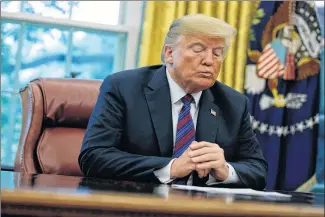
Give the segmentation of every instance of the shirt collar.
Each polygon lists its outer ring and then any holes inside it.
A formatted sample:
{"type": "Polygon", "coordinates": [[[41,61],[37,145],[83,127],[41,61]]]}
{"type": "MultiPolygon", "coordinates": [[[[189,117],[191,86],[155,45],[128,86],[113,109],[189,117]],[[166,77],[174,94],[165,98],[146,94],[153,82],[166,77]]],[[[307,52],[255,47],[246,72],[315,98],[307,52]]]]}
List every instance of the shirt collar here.
{"type": "MultiPolygon", "coordinates": [[[[174,80],[170,75],[167,69],[166,67],[166,72],[168,83],[169,83],[171,99],[173,105],[174,104],[180,100],[183,97],[187,94],[174,80]]],[[[202,92],[201,90],[200,92],[194,93],[191,94],[194,99],[196,107],[198,107],[198,105],[202,92]]]]}

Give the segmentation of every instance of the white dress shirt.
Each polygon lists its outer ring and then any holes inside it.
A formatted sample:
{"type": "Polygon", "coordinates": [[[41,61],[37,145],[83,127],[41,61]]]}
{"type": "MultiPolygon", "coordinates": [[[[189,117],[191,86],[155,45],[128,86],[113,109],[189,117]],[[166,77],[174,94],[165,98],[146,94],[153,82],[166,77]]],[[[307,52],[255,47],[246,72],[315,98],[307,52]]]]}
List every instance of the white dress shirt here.
{"type": "MultiPolygon", "coordinates": [[[[171,100],[172,108],[173,133],[173,144],[175,147],[176,133],[179,113],[184,103],[180,100],[186,95],[186,92],[175,82],[166,69],[167,80],[168,80],[170,91],[171,100]]],[[[229,170],[229,175],[227,179],[222,182],[218,182],[210,171],[209,180],[205,183],[208,185],[218,184],[223,183],[223,184],[236,183],[240,181],[238,175],[231,164],[227,163],[229,170]]],[[[171,165],[175,159],[172,159],[168,165],[158,170],[154,171],[154,173],[159,180],[163,183],[168,183],[174,180],[170,176],[171,165]]],[[[196,128],[197,121],[199,110],[199,101],[203,91],[199,91],[201,92],[191,94],[194,100],[191,104],[190,112],[194,123],[194,127],[196,128]]],[[[191,175],[186,185],[192,185],[192,176],[191,175]]]]}

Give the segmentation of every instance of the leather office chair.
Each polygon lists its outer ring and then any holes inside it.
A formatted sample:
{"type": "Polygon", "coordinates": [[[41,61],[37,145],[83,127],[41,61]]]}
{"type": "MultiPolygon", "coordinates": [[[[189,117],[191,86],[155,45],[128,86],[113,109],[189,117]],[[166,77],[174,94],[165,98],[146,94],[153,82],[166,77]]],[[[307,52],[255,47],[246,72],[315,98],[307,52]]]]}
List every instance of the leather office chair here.
{"type": "Polygon", "coordinates": [[[97,80],[61,79],[37,79],[32,81],[24,88],[20,91],[22,106],[22,130],[14,167],[15,171],[31,173],[40,173],[55,174],[75,176],[83,176],[78,164],[78,157],[85,131],[89,118],[98,96],[101,81],[97,80]]]}

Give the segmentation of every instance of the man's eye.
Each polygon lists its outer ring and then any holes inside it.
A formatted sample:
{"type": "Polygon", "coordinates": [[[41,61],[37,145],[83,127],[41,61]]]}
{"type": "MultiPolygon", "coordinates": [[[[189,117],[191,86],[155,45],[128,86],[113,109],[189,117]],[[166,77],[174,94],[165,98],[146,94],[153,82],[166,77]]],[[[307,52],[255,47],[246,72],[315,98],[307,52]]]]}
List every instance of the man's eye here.
{"type": "Polygon", "coordinates": [[[218,57],[221,57],[223,53],[222,50],[217,50],[213,52],[214,55],[218,57]]]}
{"type": "Polygon", "coordinates": [[[205,49],[201,46],[197,45],[195,46],[193,46],[192,50],[197,53],[201,52],[205,49]]]}

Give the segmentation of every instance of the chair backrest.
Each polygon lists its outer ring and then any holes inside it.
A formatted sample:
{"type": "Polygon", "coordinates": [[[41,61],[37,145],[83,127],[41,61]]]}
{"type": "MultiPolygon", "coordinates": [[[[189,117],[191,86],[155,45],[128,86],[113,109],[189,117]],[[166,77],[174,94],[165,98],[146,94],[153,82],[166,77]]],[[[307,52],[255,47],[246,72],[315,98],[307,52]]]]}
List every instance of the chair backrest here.
{"type": "Polygon", "coordinates": [[[55,174],[77,176],[83,176],[78,164],[78,157],[87,124],[91,113],[98,97],[101,81],[97,80],[61,79],[37,79],[32,81],[24,88],[20,91],[22,107],[22,129],[16,157],[14,169],[18,171],[30,173],[40,173],[55,174]]]}

